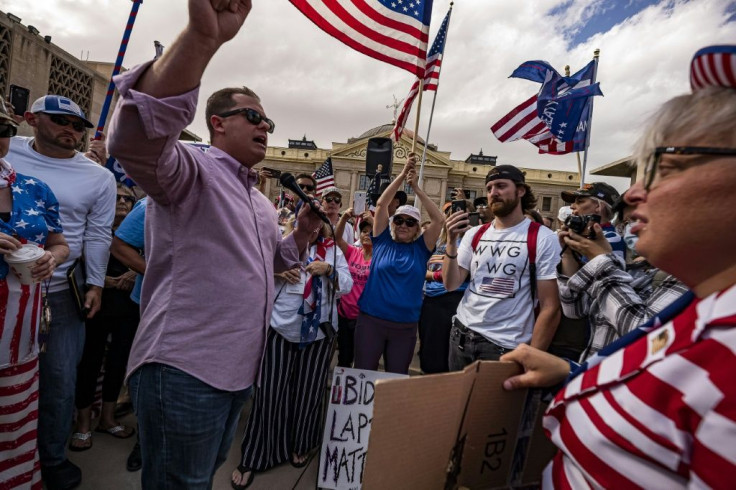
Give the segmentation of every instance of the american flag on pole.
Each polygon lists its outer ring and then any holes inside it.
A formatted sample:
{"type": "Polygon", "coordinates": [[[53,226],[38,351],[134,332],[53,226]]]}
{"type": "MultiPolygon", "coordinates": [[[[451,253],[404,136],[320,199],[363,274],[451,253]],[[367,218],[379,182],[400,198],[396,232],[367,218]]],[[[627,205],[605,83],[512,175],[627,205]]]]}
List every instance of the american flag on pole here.
{"type": "MultiPolygon", "coordinates": [[[[436,91],[438,88],[441,65],[445,46],[451,11],[450,9],[445,17],[429,52],[424,77],[423,91],[436,91]]],[[[392,139],[397,143],[402,134],[414,101],[418,94],[419,88],[419,79],[417,79],[412,86],[405,100],[392,132],[392,139]]]]}
{"type": "Polygon", "coordinates": [[[313,175],[317,183],[316,191],[317,195],[321,195],[322,190],[335,185],[332,163],[329,156],[325,161],[313,175]]]}
{"type": "MultiPolygon", "coordinates": [[[[537,115],[537,95],[534,95],[515,108],[490,128],[500,142],[507,142],[525,139],[539,148],[539,153],[558,155],[579,151],[584,151],[585,139],[583,134],[581,139],[576,136],[573,140],[565,142],[556,139],[543,121],[537,115]]],[[[587,107],[579,124],[587,125],[587,107]]]]}
{"type": "Polygon", "coordinates": [[[361,53],[411,72],[417,76],[424,75],[428,36],[433,0],[290,0],[292,4],[324,31],[361,53]]]}
{"type": "MultiPolygon", "coordinates": [[[[502,142],[507,142],[525,139],[539,148],[539,153],[559,155],[577,151],[584,151],[586,142],[587,126],[590,107],[590,99],[586,102],[579,120],[575,122],[577,129],[573,138],[568,141],[561,141],[555,137],[548,126],[538,115],[539,100],[537,93],[520,104],[493,125],[491,129],[495,136],[502,142]]],[[[571,77],[563,78],[571,84],[560,82],[559,92],[564,93],[569,90],[589,86],[592,81],[591,63],[571,77]]],[[[511,75],[539,82],[540,68],[554,70],[544,62],[525,62],[511,75]]]]}

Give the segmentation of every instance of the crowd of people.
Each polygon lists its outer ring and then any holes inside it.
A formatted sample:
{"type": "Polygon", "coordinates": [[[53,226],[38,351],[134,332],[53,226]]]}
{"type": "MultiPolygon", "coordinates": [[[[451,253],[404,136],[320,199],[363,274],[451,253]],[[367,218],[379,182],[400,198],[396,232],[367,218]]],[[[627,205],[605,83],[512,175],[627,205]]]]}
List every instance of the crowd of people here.
{"type": "MultiPolygon", "coordinates": [[[[736,476],[736,395],[729,376],[736,366],[736,193],[736,81],[692,72],[692,93],[667,101],[645,130],[634,156],[645,177],[621,195],[607,183],[594,182],[560,196],[567,203],[556,225],[538,215],[534,190],[519,167],[493,165],[485,178],[485,197],[465,201],[462,188],[440,207],[421,189],[413,153],[394,180],[383,183],[372,210],[357,214],[336,186],[318,192],[315,177],[302,173],[295,180],[319,211],[290,195],[278,210],[260,190],[257,166],[265,158],[268,136],[275,128],[256,93],[247,87],[221,89],[208,98],[205,109],[211,145],[206,152],[178,141],[178,135],[194,118],[201,76],[216,50],[238,32],[250,10],[250,2],[190,1],[190,22],[162,58],[135,67],[114,79],[120,96],[106,143],[94,141],[86,154],[78,151],[91,124],[74,100],[53,94],[38,98],[23,115],[0,99],[0,409],[0,488],[72,489],[81,483],[81,470],[68,459],[67,452],[93,449],[93,401],[103,360],[102,406],[94,433],[119,438],[139,437],[127,469],[141,469],[142,488],[211,488],[214,474],[227,458],[245,402],[253,398],[231,484],[237,490],[250,487],[257,473],[286,462],[303,468],[320,444],[327,381],[336,350],[338,366],[408,373],[419,339],[419,362],[424,375],[460,370],[478,360],[517,362],[523,373],[504,381],[504,389],[551,388],[556,392],[543,423],[558,453],[543,475],[544,486],[565,488],[728,487],[736,476]],[[125,384],[137,419],[137,428],[119,423],[119,397],[125,384]],[[122,185],[103,165],[109,152],[120,162],[137,187],[122,185]],[[16,137],[19,123],[32,127],[34,137],[16,137]],[[423,211],[409,203],[403,186],[408,184],[423,211]]],[[[697,52],[694,63],[717,52],[736,67],[736,46],[716,46],[697,52]]]]}

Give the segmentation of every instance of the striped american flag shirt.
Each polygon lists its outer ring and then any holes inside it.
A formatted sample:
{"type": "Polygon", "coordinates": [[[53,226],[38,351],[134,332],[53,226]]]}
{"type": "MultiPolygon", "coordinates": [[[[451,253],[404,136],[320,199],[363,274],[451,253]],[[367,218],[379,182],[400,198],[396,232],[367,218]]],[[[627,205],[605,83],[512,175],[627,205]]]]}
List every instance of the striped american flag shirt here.
{"type": "Polygon", "coordinates": [[[701,300],[688,293],[665,310],[662,315],[606,348],[576,371],[548,408],[544,422],[548,436],[561,449],[545,471],[543,481],[544,488],[733,488],[736,481],[736,383],[732,380],[736,369],[736,285],[701,300]]]}
{"type": "Polygon", "coordinates": [[[8,368],[0,369],[0,489],[21,489],[41,490],[42,486],[39,456],[37,448],[38,392],[39,381],[38,356],[8,368]]]}

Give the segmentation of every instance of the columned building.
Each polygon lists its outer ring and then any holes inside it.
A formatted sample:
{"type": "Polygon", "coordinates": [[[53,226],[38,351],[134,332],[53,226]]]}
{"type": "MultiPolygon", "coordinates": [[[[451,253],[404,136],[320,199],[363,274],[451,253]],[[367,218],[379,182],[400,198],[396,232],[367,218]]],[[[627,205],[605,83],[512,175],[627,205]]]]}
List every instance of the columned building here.
{"type": "MultiPolygon", "coordinates": [[[[327,158],[331,156],[336,185],[343,191],[345,203],[343,209],[351,206],[356,192],[368,190],[370,179],[366,174],[366,158],[369,139],[375,137],[390,137],[393,124],[385,124],[371,129],[343,143],[334,141],[329,149],[321,148],[305,136],[302,140],[289,140],[289,147],[269,147],[263,165],[296,175],[300,173],[312,174],[327,158]]],[[[485,196],[485,175],[497,162],[497,157],[483,155],[482,151],[463,160],[451,160],[450,152],[438,149],[435,145],[429,143],[423,177],[423,189],[438,205],[447,201],[453,188],[460,187],[470,192],[470,199],[485,196]]],[[[559,195],[563,190],[576,190],[579,179],[578,172],[522,168],[530,185],[538,198],[538,207],[543,216],[556,217],[558,209],[564,205],[559,195]]],[[[393,146],[392,178],[399,174],[412,146],[413,132],[405,130],[400,141],[393,146]]],[[[273,202],[281,192],[279,181],[272,179],[266,182],[265,193],[273,202]]],[[[425,142],[419,139],[416,152],[421,155],[425,142]]],[[[404,189],[409,196],[409,203],[413,203],[415,198],[408,186],[404,189]]],[[[507,162],[518,166],[519,162],[507,162]]]]}

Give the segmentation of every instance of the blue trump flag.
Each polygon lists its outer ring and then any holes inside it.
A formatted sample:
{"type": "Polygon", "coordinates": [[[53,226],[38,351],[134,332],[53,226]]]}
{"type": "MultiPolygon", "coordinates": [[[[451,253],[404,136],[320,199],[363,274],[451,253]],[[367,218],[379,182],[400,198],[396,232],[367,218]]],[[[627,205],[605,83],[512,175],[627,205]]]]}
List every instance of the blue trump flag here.
{"type": "Polygon", "coordinates": [[[133,180],[129,178],[120,164],[113,156],[109,156],[107,161],[105,167],[113,173],[116,181],[122,183],[127,186],[131,188],[136,186],[136,184],[133,180]]]}
{"type": "Polygon", "coordinates": [[[598,95],[603,95],[597,82],[592,84],[595,71],[595,61],[591,61],[586,67],[570,77],[563,77],[553,70],[548,70],[537,100],[537,115],[543,121],[555,138],[563,142],[571,141],[578,132],[583,113],[589,106],[589,98],[598,95]]]}
{"type": "Polygon", "coordinates": [[[559,76],[554,68],[550,64],[545,61],[537,60],[532,60],[521,64],[509,77],[521,78],[540,83],[544,83],[547,76],[547,73],[551,71],[559,76]]]}
{"type": "Polygon", "coordinates": [[[595,72],[595,61],[592,61],[582,69],[571,76],[567,77],[560,75],[547,61],[534,60],[523,63],[509,76],[542,83],[537,99],[537,116],[549,129],[550,135],[561,142],[575,141],[575,151],[582,151],[585,145],[587,127],[590,111],[590,97],[597,95],[603,95],[597,83],[593,83],[595,72]]]}

